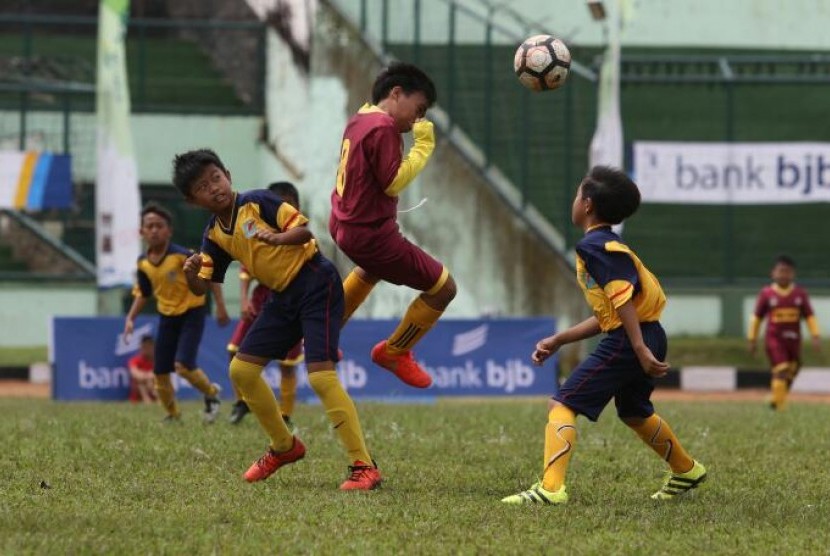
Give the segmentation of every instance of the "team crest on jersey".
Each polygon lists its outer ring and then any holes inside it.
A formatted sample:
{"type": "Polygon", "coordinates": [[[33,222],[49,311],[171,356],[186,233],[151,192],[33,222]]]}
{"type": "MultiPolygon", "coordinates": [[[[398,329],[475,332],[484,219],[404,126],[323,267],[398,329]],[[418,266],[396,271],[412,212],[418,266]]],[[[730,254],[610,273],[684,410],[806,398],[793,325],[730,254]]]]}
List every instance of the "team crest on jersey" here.
{"type": "Polygon", "coordinates": [[[802,304],[802,300],[800,297],[796,297],[794,302],[796,306],[801,306],[802,304]]]}
{"type": "Polygon", "coordinates": [[[173,283],[171,282],[176,282],[177,275],[177,271],[168,271],[166,275],[167,281],[173,283]]]}
{"type": "Polygon", "coordinates": [[[245,221],[242,225],[243,234],[247,238],[252,238],[255,234],[257,230],[255,220],[252,218],[245,221]]]}
{"type": "Polygon", "coordinates": [[[778,302],[777,298],[773,297],[769,299],[769,302],[770,306],[774,307],[777,306],[778,302]]]}

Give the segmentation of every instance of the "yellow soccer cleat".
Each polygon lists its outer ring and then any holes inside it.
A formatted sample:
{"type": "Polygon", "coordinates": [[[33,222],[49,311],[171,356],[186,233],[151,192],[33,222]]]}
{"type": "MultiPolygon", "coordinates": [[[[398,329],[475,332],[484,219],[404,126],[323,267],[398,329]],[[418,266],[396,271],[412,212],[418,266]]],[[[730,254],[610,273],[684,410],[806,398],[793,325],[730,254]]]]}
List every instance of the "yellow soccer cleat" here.
{"type": "Polygon", "coordinates": [[[552,505],[561,505],[567,503],[569,497],[564,484],[556,491],[552,492],[545,489],[540,482],[536,482],[528,490],[503,498],[500,502],[513,505],[535,504],[552,505]]]}
{"type": "Polygon", "coordinates": [[[652,499],[659,500],[669,500],[697,487],[707,479],[707,473],[706,468],[700,463],[694,460],[694,465],[690,471],[678,474],[671,472],[668,475],[662,488],[651,496],[652,499]]]}

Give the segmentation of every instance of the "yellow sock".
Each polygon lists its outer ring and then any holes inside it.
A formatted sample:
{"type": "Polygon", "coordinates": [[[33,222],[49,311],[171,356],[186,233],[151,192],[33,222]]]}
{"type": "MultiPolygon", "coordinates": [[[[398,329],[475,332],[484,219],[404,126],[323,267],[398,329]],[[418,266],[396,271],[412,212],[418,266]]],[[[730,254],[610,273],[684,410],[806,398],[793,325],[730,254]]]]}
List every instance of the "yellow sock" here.
{"type": "Polygon", "coordinates": [[[549,491],[557,491],[563,486],[573,448],[576,442],[577,434],[575,426],[576,415],[571,409],[563,405],[557,405],[549,414],[545,432],[544,472],[542,486],[549,491]]]}
{"type": "Polygon", "coordinates": [[[206,374],[199,368],[191,370],[181,367],[177,365],[177,373],[199,391],[206,396],[212,397],[217,395],[218,391],[215,386],[211,383],[206,374]]]}
{"type": "Polygon", "coordinates": [[[788,380],[774,376],[771,381],[772,403],[776,409],[783,409],[785,405],[788,391],[788,380]]]}
{"type": "Polygon", "coordinates": [[[343,282],[344,294],[344,306],[343,325],[347,322],[356,309],[363,303],[375,285],[367,282],[360,278],[353,269],[343,282]]]}
{"type": "Polygon", "coordinates": [[[309,383],[320,399],[332,424],[347,452],[351,462],[360,461],[371,465],[372,459],[368,452],[355,406],[351,398],[342,387],[334,370],[309,372],[309,383]]]}
{"type": "Polygon", "coordinates": [[[155,384],[155,389],[160,403],[169,416],[176,417],[180,415],[175,396],[175,390],[174,390],[170,374],[154,374],[155,384]]]}
{"type": "Polygon", "coordinates": [[[410,350],[435,323],[443,313],[428,306],[419,295],[409,306],[406,313],[396,329],[387,340],[387,351],[394,354],[402,353],[410,350]]]}
{"type": "Polygon", "coordinates": [[[243,401],[243,398],[241,393],[236,385],[233,381],[231,381],[231,385],[235,396],[236,401],[243,401]]]}
{"type": "Polygon", "coordinates": [[[289,450],[293,445],[293,436],[282,419],[279,406],[271,388],[262,376],[263,366],[241,360],[236,357],[230,362],[230,379],[236,385],[251,411],[257,418],[261,426],[271,439],[270,448],[277,452],[283,452],[289,450]]]}
{"type": "Polygon", "coordinates": [[[289,374],[283,373],[281,374],[280,389],[280,402],[282,414],[290,417],[293,413],[296,398],[297,382],[296,374],[294,373],[289,374]]]}
{"type": "Polygon", "coordinates": [[[646,419],[642,424],[635,426],[629,425],[647,445],[669,464],[672,471],[676,473],[685,473],[692,469],[694,461],[684,449],[667,422],[655,413],[646,419]]]}

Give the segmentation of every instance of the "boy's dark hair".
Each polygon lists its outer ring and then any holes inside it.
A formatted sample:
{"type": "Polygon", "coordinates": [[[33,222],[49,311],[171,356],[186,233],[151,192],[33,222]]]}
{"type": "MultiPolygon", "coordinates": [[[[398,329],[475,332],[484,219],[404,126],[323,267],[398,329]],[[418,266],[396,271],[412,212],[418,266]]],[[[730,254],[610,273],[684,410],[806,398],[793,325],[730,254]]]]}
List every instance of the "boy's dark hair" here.
{"type": "Polygon", "coordinates": [[[165,220],[168,226],[172,226],[173,219],[170,211],[169,211],[158,203],[154,201],[150,201],[145,204],[141,211],[140,215],[142,223],[145,215],[150,214],[155,214],[165,220]]]}
{"type": "Polygon", "coordinates": [[[298,190],[291,182],[285,181],[280,181],[269,184],[268,188],[269,190],[281,197],[291,197],[299,204],[300,200],[298,190]]]}
{"type": "Polygon", "coordinates": [[[375,105],[388,96],[390,92],[395,86],[399,86],[407,95],[417,92],[422,92],[426,98],[430,107],[437,101],[437,94],[434,84],[426,73],[414,65],[400,62],[391,64],[380,72],[376,78],[372,88],[372,101],[375,105]]]}
{"type": "Polygon", "coordinates": [[[581,195],[583,199],[590,198],[597,216],[603,222],[611,224],[618,224],[635,213],[639,206],[641,197],[637,186],[623,170],[606,166],[594,166],[581,183],[581,195]]]}
{"type": "Polygon", "coordinates": [[[776,257],[775,261],[775,265],[782,264],[790,267],[794,269],[796,268],[796,264],[793,258],[785,254],[781,254],[776,257]]]}
{"type": "Polygon", "coordinates": [[[143,335],[141,338],[141,345],[149,343],[154,342],[154,338],[153,336],[148,334],[149,335],[143,335]]]}
{"type": "Polygon", "coordinates": [[[173,184],[185,197],[189,198],[193,183],[201,174],[206,166],[213,164],[227,174],[227,170],[218,155],[212,149],[199,149],[186,152],[175,156],[173,160],[173,174],[172,178],[173,184]]]}

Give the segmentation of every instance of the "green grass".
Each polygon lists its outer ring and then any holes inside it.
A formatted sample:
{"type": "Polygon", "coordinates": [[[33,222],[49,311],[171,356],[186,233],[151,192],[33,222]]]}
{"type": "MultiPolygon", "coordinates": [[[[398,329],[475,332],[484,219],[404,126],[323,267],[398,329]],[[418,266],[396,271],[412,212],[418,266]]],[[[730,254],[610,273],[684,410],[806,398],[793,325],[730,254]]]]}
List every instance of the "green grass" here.
{"type": "Polygon", "coordinates": [[[6,347],[0,348],[0,367],[21,366],[27,366],[36,362],[43,362],[48,360],[48,355],[46,346],[35,346],[33,347],[6,347]]]}
{"type": "Polygon", "coordinates": [[[708,466],[711,480],[688,498],[661,504],[647,498],[660,484],[664,464],[609,412],[595,426],[580,419],[580,437],[567,484],[572,498],[567,507],[506,507],[498,499],[530,485],[540,468],[545,401],[536,399],[524,402],[440,403],[433,407],[359,404],[370,447],[387,478],[383,489],[370,493],[341,493],[335,489],[344,476],[346,464],[320,407],[301,406],[295,417],[309,450],[305,460],[282,470],[266,482],[248,486],[240,475],[265,446],[264,438],[252,418],[235,429],[223,422],[207,428],[198,422],[196,404],[186,404],[186,421],[179,426],[162,427],[158,408],[110,404],[62,404],[45,401],[0,401],[0,436],[5,440],[0,466],[4,493],[0,501],[0,553],[180,553],[471,554],[477,553],[656,554],[732,554],[823,553],[827,550],[830,485],[823,478],[830,448],[814,436],[830,419],[830,405],[793,405],[787,413],[773,415],[760,403],[663,403],[661,410],[692,454],[708,466]]]}

